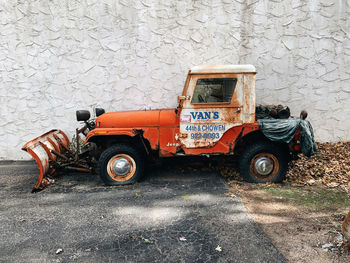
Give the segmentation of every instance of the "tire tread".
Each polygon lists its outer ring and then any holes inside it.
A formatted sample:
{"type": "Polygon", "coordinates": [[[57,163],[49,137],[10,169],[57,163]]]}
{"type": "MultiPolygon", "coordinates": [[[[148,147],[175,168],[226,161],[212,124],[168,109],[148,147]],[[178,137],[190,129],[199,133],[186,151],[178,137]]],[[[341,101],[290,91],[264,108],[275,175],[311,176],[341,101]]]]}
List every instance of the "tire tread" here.
{"type": "Polygon", "coordinates": [[[134,147],[128,144],[122,143],[116,144],[111,146],[104,151],[102,153],[99,159],[98,164],[98,169],[99,175],[103,182],[107,185],[123,185],[130,184],[134,183],[140,179],[143,173],[144,163],[144,159],[141,153],[134,147]],[[109,176],[106,168],[108,162],[112,157],[119,153],[125,153],[129,155],[134,158],[136,165],[136,171],[133,177],[126,181],[120,182],[114,180],[109,176]]]}
{"type": "Polygon", "coordinates": [[[240,174],[243,179],[248,182],[255,183],[259,183],[272,182],[277,183],[283,181],[285,177],[288,167],[288,154],[281,146],[271,141],[258,141],[260,142],[252,143],[248,144],[241,154],[239,161],[239,168],[240,174]],[[252,158],[257,154],[262,152],[266,152],[274,154],[277,158],[279,162],[279,170],[274,178],[267,180],[260,180],[253,176],[250,172],[250,163],[252,158]]]}

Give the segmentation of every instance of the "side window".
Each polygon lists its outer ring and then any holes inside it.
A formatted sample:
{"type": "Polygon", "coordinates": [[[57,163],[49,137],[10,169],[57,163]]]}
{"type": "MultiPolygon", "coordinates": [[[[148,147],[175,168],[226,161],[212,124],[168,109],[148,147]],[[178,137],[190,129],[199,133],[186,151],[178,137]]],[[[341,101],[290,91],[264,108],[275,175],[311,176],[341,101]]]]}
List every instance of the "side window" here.
{"type": "Polygon", "coordinates": [[[237,82],[237,78],[212,78],[208,79],[198,79],[196,84],[191,103],[215,103],[230,102],[237,82]]]}

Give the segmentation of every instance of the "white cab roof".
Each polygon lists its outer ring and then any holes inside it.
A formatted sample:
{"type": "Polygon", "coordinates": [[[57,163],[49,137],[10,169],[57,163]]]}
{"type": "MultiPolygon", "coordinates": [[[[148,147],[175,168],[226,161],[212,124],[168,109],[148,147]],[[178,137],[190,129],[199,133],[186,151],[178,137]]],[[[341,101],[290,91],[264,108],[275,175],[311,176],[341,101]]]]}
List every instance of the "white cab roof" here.
{"type": "Polygon", "coordinates": [[[246,64],[248,65],[208,65],[196,66],[190,69],[191,73],[254,73],[256,72],[256,68],[252,65],[246,64]]]}

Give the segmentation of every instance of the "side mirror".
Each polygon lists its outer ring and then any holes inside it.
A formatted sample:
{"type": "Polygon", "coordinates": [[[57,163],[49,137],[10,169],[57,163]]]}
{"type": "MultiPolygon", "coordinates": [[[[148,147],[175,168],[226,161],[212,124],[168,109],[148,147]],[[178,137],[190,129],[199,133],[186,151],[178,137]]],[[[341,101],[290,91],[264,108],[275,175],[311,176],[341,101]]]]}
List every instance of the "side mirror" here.
{"type": "Polygon", "coordinates": [[[76,112],[76,117],[77,121],[85,121],[89,120],[90,116],[90,112],[87,110],[79,110],[77,111],[76,112]]]}

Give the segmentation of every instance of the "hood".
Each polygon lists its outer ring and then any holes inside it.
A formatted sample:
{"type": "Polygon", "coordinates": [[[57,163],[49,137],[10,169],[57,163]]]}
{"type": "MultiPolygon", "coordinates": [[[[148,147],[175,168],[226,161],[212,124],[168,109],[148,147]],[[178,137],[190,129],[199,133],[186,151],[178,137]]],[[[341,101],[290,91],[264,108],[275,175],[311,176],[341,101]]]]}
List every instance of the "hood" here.
{"type": "Polygon", "coordinates": [[[170,113],[174,112],[174,109],[165,109],[163,110],[145,110],[129,111],[111,112],[105,113],[100,116],[96,119],[96,127],[99,128],[107,127],[112,128],[122,128],[126,127],[130,128],[139,127],[159,127],[160,123],[161,115],[164,115],[164,113],[170,113]]]}

